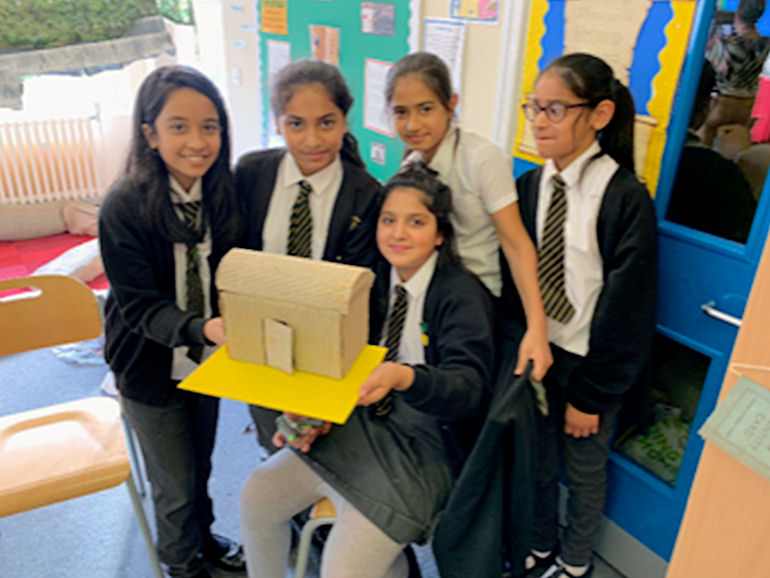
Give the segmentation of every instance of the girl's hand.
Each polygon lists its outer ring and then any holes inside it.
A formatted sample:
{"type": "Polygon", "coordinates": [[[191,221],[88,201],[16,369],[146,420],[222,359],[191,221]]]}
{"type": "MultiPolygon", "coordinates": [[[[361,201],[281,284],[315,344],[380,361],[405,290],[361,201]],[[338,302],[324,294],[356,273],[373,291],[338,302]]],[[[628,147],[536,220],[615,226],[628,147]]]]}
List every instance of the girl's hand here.
{"type": "Polygon", "coordinates": [[[566,405],[565,418],[565,425],[564,430],[566,434],[578,438],[584,438],[599,432],[599,415],[585,413],[577,409],[569,403],[566,405]]]}
{"type": "Polygon", "coordinates": [[[384,398],[391,390],[404,391],[410,387],[414,380],[414,371],[412,367],[392,362],[385,362],[375,368],[367,379],[359,389],[359,396],[358,405],[367,406],[377,402],[384,398]]]}
{"type": "Polygon", "coordinates": [[[224,322],[222,317],[216,317],[208,320],[204,323],[203,330],[204,337],[209,341],[214,343],[217,345],[223,345],[227,342],[225,331],[224,322]]]}
{"type": "MultiPolygon", "coordinates": [[[[331,428],[331,422],[324,422],[321,427],[312,429],[305,429],[291,441],[287,440],[284,434],[277,430],[271,441],[275,447],[280,448],[288,444],[298,449],[304,453],[308,452],[312,444],[318,436],[328,434],[331,428]]],[[[283,414],[293,421],[298,421],[302,416],[290,413],[283,414]]]]}
{"type": "Polygon", "coordinates": [[[532,378],[537,381],[541,381],[550,367],[553,363],[553,359],[551,351],[545,332],[538,332],[532,329],[528,329],[524,335],[520,344],[517,365],[514,371],[514,375],[521,375],[524,371],[529,360],[533,360],[533,368],[531,374],[532,378]]]}

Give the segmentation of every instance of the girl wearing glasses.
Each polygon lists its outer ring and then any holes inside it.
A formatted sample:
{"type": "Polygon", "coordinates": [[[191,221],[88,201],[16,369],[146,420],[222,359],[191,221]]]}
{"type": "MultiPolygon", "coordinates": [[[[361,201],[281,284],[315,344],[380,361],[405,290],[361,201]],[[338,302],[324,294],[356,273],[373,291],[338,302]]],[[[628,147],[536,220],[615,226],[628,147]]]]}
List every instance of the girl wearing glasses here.
{"type": "MultiPolygon", "coordinates": [[[[536,253],[520,219],[516,190],[508,158],[504,152],[490,142],[459,127],[452,119],[459,97],[452,91],[449,71],[441,59],[430,53],[413,53],[399,60],[389,71],[386,87],[386,98],[399,136],[406,145],[405,164],[420,161],[438,173],[439,179],[451,188],[453,208],[451,216],[457,239],[458,250],[465,266],[480,277],[493,294],[499,297],[502,285],[499,249],[503,252],[524,305],[527,329],[521,342],[517,361],[513,341],[505,340],[501,345],[502,360],[516,361],[515,374],[521,374],[530,358],[535,364],[531,375],[541,380],[552,361],[546,334],[546,324],[536,274],[536,253]]],[[[500,375],[511,375],[511,370],[505,370],[500,375]]],[[[520,337],[514,333],[508,337],[520,337]]]]}
{"type": "MultiPolygon", "coordinates": [[[[554,363],[543,381],[547,399],[547,415],[537,414],[538,434],[535,515],[532,553],[525,562],[531,576],[562,578],[589,576],[595,537],[602,519],[606,487],[606,465],[618,411],[628,392],[642,390],[644,369],[649,365],[655,322],[655,214],[649,194],[634,175],[633,156],[634,103],[628,89],[615,79],[612,69],[602,60],[588,54],[570,54],[553,61],[540,75],[523,109],[531,125],[540,156],[547,159],[544,165],[520,177],[517,182],[523,223],[538,249],[539,275],[554,363]],[[558,468],[560,451],[568,484],[567,524],[560,543],[557,536],[558,514],[558,468]]],[[[502,291],[514,318],[523,315],[514,291],[502,291]]]]}

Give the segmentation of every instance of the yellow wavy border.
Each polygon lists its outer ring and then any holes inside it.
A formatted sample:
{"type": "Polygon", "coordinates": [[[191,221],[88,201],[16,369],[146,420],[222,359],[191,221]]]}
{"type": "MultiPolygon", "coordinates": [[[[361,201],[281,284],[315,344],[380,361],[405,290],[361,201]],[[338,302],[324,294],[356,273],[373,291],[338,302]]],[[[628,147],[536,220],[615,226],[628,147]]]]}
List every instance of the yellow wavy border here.
{"type": "MultiPolygon", "coordinates": [[[[660,165],[666,142],[666,133],[682,66],[693,21],[696,3],[691,0],[672,0],[671,4],[673,15],[664,32],[667,41],[658,56],[661,67],[652,82],[652,95],[648,105],[649,115],[658,121],[650,137],[643,176],[650,192],[654,196],[660,172],[660,165]]],[[[542,55],[542,39],[546,32],[544,20],[550,7],[548,0],[533,0],[531,4],[526,49],[526,55],[522,75],[522,91],[519,97],[519,103],[523,102],[524,96],[531,91],[539,71],[537,64],[542,55]]],[[[517,158],[541,164],[543,159],[530,153],[520,150],[520,145],[525,142],[526,121],[519,107],[517,129],[517,133],[512,154],[517,158]]]]}
{"type": "Polygon", "coordinates": [[[525,139],[524,131],[526,130],[527,123],[520,106],[523,102],[525,95],[531,92],[539,72],[538,63],[542,55],[542,48],[541,43],[546,31],[544,19],[549,9],[549,0],[533,0],[530,7],[530,12],[526,46],[525,45],[526,54],[522,76],[521,92],[519,96],[517,109],[518,113],[517,134],[514,144],[512,155],[516,157],[538,163],[543,163],[543,158],[518,151],[520,145],[525,139]]]}
{"type": "Polygon", "coordinates": [[[643,178],[652,196],[655,196],[661,166],[661,162],[666,142],[666,135],[670,120],[671,112],[683,65],[694,17],[696,2],[671,0],[673,15],[665,30],[666,44],[661,50],[658,56],[661,68],[652,83],[652,95],[648,105],[648,113],[659,122],[652,132],[648,147],[643,178]]]}

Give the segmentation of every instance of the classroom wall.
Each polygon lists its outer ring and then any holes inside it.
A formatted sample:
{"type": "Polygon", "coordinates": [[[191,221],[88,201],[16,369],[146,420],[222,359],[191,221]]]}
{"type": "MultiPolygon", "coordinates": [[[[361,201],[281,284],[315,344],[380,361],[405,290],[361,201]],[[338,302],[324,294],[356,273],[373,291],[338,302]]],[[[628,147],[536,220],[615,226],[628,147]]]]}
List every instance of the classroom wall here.
{"type": "MultiPolygon", "coordinates": [[[[465,128],[491,139],[494,132],[495,98],[500,85],[498,73],[502,43],[503,22],[512,3],[511,0],[499,0],[500,12],[497,24],[492,25],[471,23],[467,25],[465,43],[463,77],[460,100],[460,121],[465,128]]],[[[449,18],[452,0],[424,0],[422,10],[422,18],[449,18]]]]}

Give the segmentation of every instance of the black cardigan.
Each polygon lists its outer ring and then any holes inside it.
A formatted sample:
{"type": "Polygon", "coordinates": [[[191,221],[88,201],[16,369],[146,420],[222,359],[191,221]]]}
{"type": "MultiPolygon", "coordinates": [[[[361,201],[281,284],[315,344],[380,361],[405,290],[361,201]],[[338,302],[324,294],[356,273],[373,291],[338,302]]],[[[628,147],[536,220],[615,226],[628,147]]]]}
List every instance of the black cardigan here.
{"type": "MultiPolygon", "coordinates": [[[[443,439],[447,447],[454,471],[458,473],[474,442],[490,397],[495,368],[495,338],[492,296],[480,280],[471,273],[461,268],[437,268],[427,289],[423,314],[427,344],[424,349],[425,364],[413,366],[415,377],[412,386],[404,392],[399,393],[408,404],[417,410],[440,418],[443,439]]],[[[375,268],[377,274],[371,306],[370,338],[373,343],[378,342],[388,307],[390,269],[387,263],[379,262],[375,268]]]]}
{"type": "MultiPolygon", "coordinates": [[[[99,217],[99,238],[106,274],[110,283],[110,290],[105,306],[105,358],[116,375],[118,390],[127,398],[152,405],[163,405],[174,395],[176,382],[171,379],[173,347],[205,344],[203,326],[206,320],[194,313],[181,310],[176,304],[173,245],[145,222],[141,214],[145,194],[122,180],[110,189],[101,207],[99,217]]],[[[211,273],[210,302],[215,316],[218,311],[217,294],[213,281],[218,263],[229,248],[213,243],[208,261],[211,273]]]]}
{"type": "MultiPolygon", "coordinates": [[[[369,267],[374,263],[376,254],[375,234],[381,199],[382,186],[365,169],[342,157],[343,179],[333,210],[328,230],[326,244],[322,260],[369,267]]],[[[280,148],[249,153],[240,159],[235,170],[236,187],[246,231],[240,246],[250,249],[262,250],[264,225],[277,176],[278,167],[287,150],[280,148]]]]}
{"type": "MultiPolygon", "coordinates": [[[[620,167],[608,183],[599,211],[596,231],[603,264],[603,285],[591,323],[588,353],[570,377],[568,399],[573,406],[582,411],[595,414],[617,401],[634,385],[647,377],[655,328],[656,278],[656,219],[653,205],[648,192],[632,173],[620,167]]],[[[517,178],[517,188],[522,221],[536,247],[536,214],[542,166],[517,178]]],[[[503,273],[503,316],[525,325],[523,310],[505,259],[501,258],[503,273]]]]}

